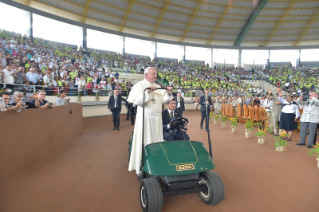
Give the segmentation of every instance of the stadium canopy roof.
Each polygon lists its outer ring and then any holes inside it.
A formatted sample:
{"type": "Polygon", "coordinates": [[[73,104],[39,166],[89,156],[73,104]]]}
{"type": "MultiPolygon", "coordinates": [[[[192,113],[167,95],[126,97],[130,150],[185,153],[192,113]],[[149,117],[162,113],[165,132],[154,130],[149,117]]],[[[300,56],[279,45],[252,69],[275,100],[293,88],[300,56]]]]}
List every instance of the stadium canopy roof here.
{"type": "Polygon", "coordinates": [[[319,45],[319,0],[13,0],[15,1],[46,12],[76,21],[112,30],[147,37],[157,38],[172,41],[207,45],[236,46],[248,46],[252,47],[265,46],[302,46],[319,45]]]}

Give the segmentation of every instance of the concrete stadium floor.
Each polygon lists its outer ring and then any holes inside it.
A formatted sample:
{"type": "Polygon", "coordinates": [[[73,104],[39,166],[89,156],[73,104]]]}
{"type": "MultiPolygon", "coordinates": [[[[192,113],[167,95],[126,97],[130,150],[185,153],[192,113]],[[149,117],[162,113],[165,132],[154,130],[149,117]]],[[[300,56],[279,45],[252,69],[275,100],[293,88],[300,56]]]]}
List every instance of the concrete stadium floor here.
{"type": "MultiPolygon", "coordinates": [[[[130,125],[130,121],[125,121],[125,116],[121,116],[121,131],[112,131],[112,118],[108,117],[84,119],[84,129],[81,135],[38,161],[26,169],[16,174],[9,179],[0,183],[0,212],[94,212],[117,211],[141,211],[139,200],[139,183],[134,173],[128,171],[127,152],[128,142],[133,126],[130,125]]],[[[268,135],[265,145],[259,145],[255,136],[248,139],[244,137],[244,126],[240,125],[237,133],[231,133],[229,122],[225,129],[221,129],[220,122],[218,126],[210,125],[214,160],[216,167],[215,172],[219,174],[224,183],[226,195],[223,202],[215,206],[207,206],[200,199],[197,194],[189,194],[185,196],[173,196],[164,198],[163,211],[169,212],[178,211],[257,212],[318,212],[319,177],[319,170],[316,166],[315,156],[309,156],[307,147],[301,146],[296,146],[295,143],[299,142],[299,132],[293,136],[293,141],[288,143],[287,152],[281,153],[275,151],[273,137],[268,135]]],[[[207,135],[204,130],[199,130],[200,112],[191,111],[183,113],[190,121],[189,135],[192,140],[202,141],[207,148],[207,135]]]]}

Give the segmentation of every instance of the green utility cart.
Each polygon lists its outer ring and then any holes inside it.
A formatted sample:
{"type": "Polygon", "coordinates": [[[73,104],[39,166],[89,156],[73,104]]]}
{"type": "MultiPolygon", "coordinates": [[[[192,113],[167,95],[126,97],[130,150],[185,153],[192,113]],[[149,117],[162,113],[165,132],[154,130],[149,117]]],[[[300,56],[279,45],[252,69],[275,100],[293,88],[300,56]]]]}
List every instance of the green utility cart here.
{"type": "MultiPolygon", "coordinates": [[[[212,171],[215,166],[213,161],[209,129],[208,132],[209,154],[202,142],[185,140],[175,141],[167,141],[149,144],[144,146],[144,123],[143,121],[142,158],[142,164],[140,172],[141,174],[137,176],[140,182],[140,190],[139,194],[141,207],[144,212],[160,212],[162,209],[164,196],[179,195],[184,195],[190,193],[198,193],[203,202],[209,205],[215,205],[223,201],[225,195],[223,182],[217,174],[212,171]]],[[[181,128],[189,121],[185,118],[179,118],[171,123],[171,128],[181,128]]],[[[132,136],[129,142],[128,156],[130,160],[132,142],[132,136]]],[[[208,115],[207,106],[206,108],[206,118],[208,115]]],[[[208,117],[206,123],[209,127],[208,117]]],[[[148,87],[144,91],[144,101],[145,99],[145,91],[148,87]]],[[[144,107],[143,109],[143,118],[144,116],[144,107]]]]}

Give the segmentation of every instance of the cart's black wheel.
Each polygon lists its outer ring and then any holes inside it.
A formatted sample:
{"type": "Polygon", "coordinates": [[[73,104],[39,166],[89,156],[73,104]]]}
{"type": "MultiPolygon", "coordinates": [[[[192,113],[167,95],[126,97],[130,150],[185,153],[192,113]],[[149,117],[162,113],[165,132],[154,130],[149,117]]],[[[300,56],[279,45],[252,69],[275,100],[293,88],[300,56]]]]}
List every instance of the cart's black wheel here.
{"type": "Polygon", "coordinates": [[[157,179],[155,178],[146,178],[141,181],[140,188],[140,202],[143,212],[159,212],[162,210],[163,202],[163,197],[161,187],[157,179]]]}
{"type": "Polygon", "coordinates": [[[219,176],[216,173],[207,171],[208,172],[204,172],[200,173],[199,183],[204,187],[204,191],[200,192],[199,191],[199,196],[202,200],[204,202],[208,205],[215,205],[221,202],[224,198],[225,192],[223,183],[219,176]]]}

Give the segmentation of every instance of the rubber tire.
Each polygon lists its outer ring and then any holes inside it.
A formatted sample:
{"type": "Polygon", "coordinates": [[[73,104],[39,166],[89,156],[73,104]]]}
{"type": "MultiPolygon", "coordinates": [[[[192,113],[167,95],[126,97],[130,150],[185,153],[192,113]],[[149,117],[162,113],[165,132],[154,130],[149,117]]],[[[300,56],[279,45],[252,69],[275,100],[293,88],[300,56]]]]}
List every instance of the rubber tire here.
{"type": "Polygon", "coordinates": [[[207,204],[208,205],[216,205],[223,201],[225,194],[224,187],[223,183],[221,179],[216,173],[211,171],[206,171],[208,172],[204,172],[200,173],[199,181],[203,180],[205,181],[208,189],[208,193],[207,197],[203,196],[202,193],[203,192],[199,192],[199,196],[203,202],[207,204]]]}
{"type": "Polygon", "coordinates": [[[163,204],[163,198],[161,186],[156,178],[146,178],[142,180],[140,186],[140,190],[139,194],[141,207],[143,211],[144,212],[159,212],[162,210],[163,204]],[[143,205],[141,198],[141,194],[142,188],[144,188],[146,199],[145,208],[143,205]]]}

